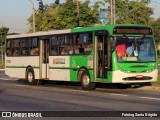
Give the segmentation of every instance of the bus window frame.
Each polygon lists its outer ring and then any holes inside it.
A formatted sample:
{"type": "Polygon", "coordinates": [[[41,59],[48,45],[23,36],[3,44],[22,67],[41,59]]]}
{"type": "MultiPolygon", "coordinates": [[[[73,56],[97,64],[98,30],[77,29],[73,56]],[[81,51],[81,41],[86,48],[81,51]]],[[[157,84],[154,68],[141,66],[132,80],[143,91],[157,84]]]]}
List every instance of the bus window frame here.
{"type": "MultiPolygon", "coordinates": [[[[74,40],[73,40],[73,45],[74,45],[74,54],[73,55],[76,55],[76,56],[79,55],[80,56],[80,55],[86,55],[86,56],[91,54],[93,50],[93,39],[94,39],[93,34],[94,31],[87,31],[87,32],[78,32],[78,33],[75,33],[73,34],[73,39],[74,39],[74,36],[77,35],[79,36],[79,39],[80,39],[80,35],[82,35],[82,34],[88,34],[88,42],[81,43],[82,42],[76,43],[74,42],[74,40]],[[82,45],[83,46],[83,45],[91,45],[91,51],[88,54],[75,54],[75,45],[77,45],[77,46],[80,45],[80,46],[82,45]],[[91,42],[89,43],[90,34],[91,34],[91,42]]],[[[85,51],[84,52],[85,53],[85,51]]],[[[80,41],[80,40],[79,41],[80,41]]],[[[85,50],[85,49],[84,49],[85,50]]],[[[83,51],[83,50],[82,50],[83,51]]]]}
{"type": "Polygon", "coordinates": [[[56,34],[51,36],[50,39],[49,44],[50,42],[49,50],[50,48],[49,52],[49,56],[79,56],[84,55],[90,55],[92,53],[93,47],[93,31],[88,31],[86,32],[81,32],[75,33],[61,34],[56,34]],[[70,42],[72,41],[72,43],[58,44],[53,45],[51,42],[51,38],[54,36],[65,36],[67,40],[67,34],[69,37],[70,35],[72,40],[70,42]],[[91,52],[90,50],[89,54],[88,53],[86,54],[75,54],[75,46],[78,45],[76,46],[81,45],[91,45],[91,52]],[[89,40],[90,40],[89,38],[88,41],[88,42],[84,43],[75,43],[74,41],[74,37],[75,35],[79,35],[80,37],[80,34],[88,34],[88,39],[89,37],[90,38],[90,35],[91,37],[91,41],[90,43],[89,40]],[[63,47],[67,46],[65,47],[69,46],[67,47],[71,46],[73,50],[73,53],[72,54],[66,53],[68,54],[61,54],[61,48],[63,47]],[[58,54],[54,55],[51,55],[51,47],[54,46],[58,46],[59,48],[58,47],[59,51],[58,54]]]}
{"type": "Polygon", "coordinates": [[[8,55],[7,52],[6,52],[6,56],[9,57],[17,57],[30,56],[39,56],[39,52],[38,53],[37,55],[35,54],[36,55],[31,55],[30,52],[31,52],[31,48],[38,48],[39,51],[39,44],[41,44],[39,42],[39,38],[38,37],[24,37],[22,38],[8,39],[6,40],[7,42],[10,41],[10,47],[8,47],[7,43],[6,46],[6,51],[8,50],[12,51],[11,52],[11,55],[8,55]],[[19,46],[15,47],[15,45],[12,46],[13,43],[11,43],[15,41],[18,40],[19,42],[19,46]],[[26,46],[22,47],[20,44],[21,39],[22,40],[25,40],[26,44],[25,42],[26,46]],[[36,46],[32,46],[32,41],[36,38],[37,40],[37,45],[36,46]],[[27,50],[27,54],[21,54],[22,51],[20,51],[24,48],[28,49],[27,50]],[[19,54],[15,55],[16,56],[13,55],[13,51],[17,49],[19,49],[19,54]],[[28,44],[29,40],[31,40],[31,44],[30,45],[28,44]]]}

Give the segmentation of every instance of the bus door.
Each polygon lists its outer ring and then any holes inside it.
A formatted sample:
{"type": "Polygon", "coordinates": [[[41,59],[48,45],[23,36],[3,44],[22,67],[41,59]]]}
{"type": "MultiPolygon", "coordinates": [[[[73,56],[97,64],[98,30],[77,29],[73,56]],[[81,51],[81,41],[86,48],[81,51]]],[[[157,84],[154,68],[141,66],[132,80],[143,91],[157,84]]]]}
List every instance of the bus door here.
{"type": "Polygon", "coordinates": [[[39,76],[40,74],[40,79],[49,79],[49,40],[47,39],[45,40],[40,40],[40,73],[39,76]]]}
{"type": "Polygon", "coordinates": [[[99,81],[106,79],[107,79],[108,65],[108,47],[107,38],[108,38],[106,34],[106,31],[96,31],[95,34],[95,56],[94,54],[95,58],[94,57],[95,61],[94,63],[95,69],[94,67],[95,75],[95,79],[97,80],[101,80],[99,81]]]}

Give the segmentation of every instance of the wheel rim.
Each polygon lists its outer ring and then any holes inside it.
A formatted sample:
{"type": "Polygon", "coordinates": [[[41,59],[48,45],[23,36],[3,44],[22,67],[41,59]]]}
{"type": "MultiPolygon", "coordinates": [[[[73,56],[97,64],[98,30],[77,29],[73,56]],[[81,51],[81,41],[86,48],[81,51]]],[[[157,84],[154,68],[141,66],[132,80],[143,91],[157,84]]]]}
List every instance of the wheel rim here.
{"type": "Polygon", "coordinates": [[[28,81],[31,82],[33,81],[33,75],[30,71],[28,74],[28,81]]]}
{"type": "Polygon", "coordinates": [[[88,75],[84,75],[86,76],[83,76],[83,84],[86,86],[88,86],[90,82],[90,79],[88,75]]]}

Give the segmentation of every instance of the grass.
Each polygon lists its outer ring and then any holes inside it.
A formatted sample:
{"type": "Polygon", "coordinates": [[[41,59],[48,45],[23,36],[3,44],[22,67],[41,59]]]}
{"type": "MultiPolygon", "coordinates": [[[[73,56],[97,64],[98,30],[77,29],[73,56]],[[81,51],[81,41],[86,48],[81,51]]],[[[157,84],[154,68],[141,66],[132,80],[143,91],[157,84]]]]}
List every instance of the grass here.
{"type": "Polygon", "coordinates": [[[154,85],[160,85],[160,70],[158,70],[158,80],[157,81],[152,83],[154,85]]]}
{"type": "MultiPolygon", "coordinates": [[[[157,81],[152,83],[154,85],[160,85],[160,70],[158,70],[158,80],[157,81]]],[[[160,54],[158,57],[158,64],[160,64],[160,54]]]]}
{"type": "MultiPolygon", "coordinates": [[[[2,64],[2,61],[0,60],[0,69],[4,69],[5,67],[4,63],[2,64]]],[[[3,62],[4,62],[4,61],[3,62]]]]}

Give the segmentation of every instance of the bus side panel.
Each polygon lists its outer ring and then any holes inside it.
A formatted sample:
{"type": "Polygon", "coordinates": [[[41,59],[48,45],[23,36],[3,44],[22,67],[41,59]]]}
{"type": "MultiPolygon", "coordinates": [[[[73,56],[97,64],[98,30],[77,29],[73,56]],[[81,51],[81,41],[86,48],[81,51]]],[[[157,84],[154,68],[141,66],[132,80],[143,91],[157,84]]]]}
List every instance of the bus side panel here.
{"type": "Polygon", "coordinates": [[[89,72],[91,77],[91,81],[94,81],[93,77],[94,79],[93,72],[93,58],[92,60],[92,64],[91,66],[91,62],[88,62],[89,56],[83,55],[85,56],[80,56],[76,55],[78,56],[71,56],[70,59],[70,67],[72,68],[70,72],[70,76],[72,76],[70,78],[72,82],[78,82],[78,74],[79,70],[83,69],[87,69],[89,72]]]}
{"type": "Polygon", "coordinates": [[[112,83],[112,74],[113,72],[112,71],[108,71],[108,78],[106,82],[108,83],[112,83]]]}
{"type": "Polygon", "coordinates": [[[71,69],[70,72],[70,80],[73,82],[78,82],[78,69],[71,69]]]}
{"type": "Polygon", "coordinates": [[[70,76],[69,73],[70,75],[70,70],[66,69],[50,69],[50,80],[61,81],[70,81],[70,76]]]}
{"type": "Polygon", "coordinates": [[[61,81],[70,81],[70,67],[69,56],[50,56],[49,59],[49,76],[50,80],[61,81]]]}
{"type": "Polygon", "coordinates": [[[94,77],[94,71],[93,70],[89,70],[91,82],[95,82],[94,77]]]}
{"type": "Polygon", "coordinates": [[[38,79],[39,79],[39,57],[6,57],[6,61],[5,61],[6,63],[5,74],[11,77],[21,78],[25,78],[25,75],[26,69],[29,65],[30,66],[33,68],[35,74],[35,78],[38,79]]]}

